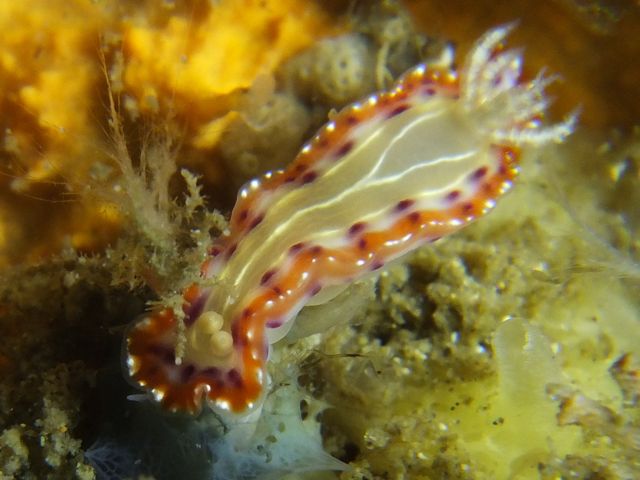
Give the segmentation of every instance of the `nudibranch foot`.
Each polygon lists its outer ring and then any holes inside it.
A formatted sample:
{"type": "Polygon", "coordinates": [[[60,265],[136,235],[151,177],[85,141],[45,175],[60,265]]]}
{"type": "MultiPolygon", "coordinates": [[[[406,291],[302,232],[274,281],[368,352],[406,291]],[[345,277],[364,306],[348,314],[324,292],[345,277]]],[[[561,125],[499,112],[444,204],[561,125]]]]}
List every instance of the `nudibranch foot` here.
{"type": "Polygon", "coordinates": [[[558,124],[543,127],[541,120],[550,102],[543,91],[553,78],[540,75],[529,81],[523,80],[521,51],[503,49],[502,42],[514,25],[505,25],[489,31],[474,45],[461,72],[454,69],[451,56],[444,55],[437,64],[420,64],[403,75],[390,90],[374,94],[341,110],[304,146],[292,164],[282,171],[268,173],[242,187],[231,215],[229,229],[211,245],[210,256],[200,269],[206,289],[194,285],[184,292],[184,321],[179,322],[170,308],[153,312],[131,327],[126,342],[128,371],[133,381],[150,392],[165,408],[197,413],[205,403],[221,414],[233,415],[235,419],[256,418],[270,385],[266,368],[271,345],[286,335],[303,306],[328,301],[348,284],[375,273],[386,264],[420,246],[454,232],[490,211],[511,185],[518,172],[521,150],[562,140],[574,130],[576,115],[558,124]]]}

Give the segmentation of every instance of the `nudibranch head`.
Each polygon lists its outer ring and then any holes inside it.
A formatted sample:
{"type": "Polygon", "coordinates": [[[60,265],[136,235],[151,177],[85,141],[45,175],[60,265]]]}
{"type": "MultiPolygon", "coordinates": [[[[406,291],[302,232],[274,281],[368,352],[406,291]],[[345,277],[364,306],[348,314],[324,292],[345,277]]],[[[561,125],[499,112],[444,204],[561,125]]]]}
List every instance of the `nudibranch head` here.
{"type": "Polygon", "coordinates": [[[258,415],[269,383],[266,365],[271,344],[285,336],[302,307],[327,301],[349,283],[379,270],[382,266],[416,248],[458,230],[489,211],[510,187],[517,173],[521,148],[562,141],[574,129],[575,115],[556,125],[544,126],[540,123],[548,104],[544,91],[549,81],[540,75],[527,83],[521,79],[522,59],[519,51],[504,51],[502,44],[512,25],[489,30],[473,47],[461,72],[449,64],[421,64],[404,74],[393,87],[342,109],[306,144],[289,167],[248,183],[239,193],[227,233],[215,241],[201,270],[204,286],[193,285],[184,292],[183,319],[169,309],[153,311],[132,326],[126,340],[127,367],[131,378],[169,409],[197,413],[205,402],[217,411],[242,419],[258,415]]]}

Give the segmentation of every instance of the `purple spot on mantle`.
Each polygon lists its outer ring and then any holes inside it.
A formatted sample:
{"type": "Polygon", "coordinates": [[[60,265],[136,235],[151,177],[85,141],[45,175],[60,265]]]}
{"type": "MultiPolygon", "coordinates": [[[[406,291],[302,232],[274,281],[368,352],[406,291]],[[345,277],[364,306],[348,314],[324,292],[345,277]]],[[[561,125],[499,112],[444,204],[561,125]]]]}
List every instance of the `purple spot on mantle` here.
{"type": "Polygon", "coordinates": [[[407,216],[408,220],[412,223],[417,223],[420,221],[420,217],[421,217],[419,212],[413,212],[407,216]]]}
{"type": "Polygon", "coordinates": [[[167,347],[160,345],[154,345],[149,345],[147,352],[159,358],[162,363],[167,364],[175,364],[175,354],[172,348],[167,347]]]}
{"type": "Polygon", "coordinates": [[[241,388],[243,384],[243,381],[241,376],[239,372],[235,369],[232,369],[228,371],[227,375],[227,379],[230,384],[234,387],[239,388],[241,388]]]}
{"type": "Polygon", "coordinates": [[[450,202],[454,202],[455,201],[461,196],[461,192],[458,190],[454,190],[452,191],[446,195],[445,199],[450,202]]]}
{"type": "Polygon", "coordinates": [[[313,182],[318,176],[317,172],[311,171],[304,174],[301,179],[301,184],[305,185],[306,184],[313,182]]]}
{"type": "Polygon", "coordinates": [[[387,115],[387,119],[393,118],[394,117],[404,112],[410,108],[410,106],[406,104],[402,104],[404,105],[400,105],[395,108],[387,115]]]}
{"type": "Polygon", "coordinates": [[[375,261],[371,266],[371,270],[374,271],[379,269],[383,267],[384,266],[384,262],[379,261],[375,261]]]}
{"type": "Polygon", "coordinates": [[[237,248],[237,244],[233,244],[227,249],[226,254],[226,258],[228,259],[232,257],[235,252],[237,248]]]}
{"type": "Polygon", "coordinates": [[[362,232],[366,227],[366,223],[364,222],[356,222],[349,228],[348,232],[349,236],[354,236],[362,232]]]}
{"type": "Polygon", "coordinates": [[[401,212],[405,210],[414,205],[415,201],[410,199],[405,199],[400,201],[396,204],[395,209],[397,212],[401,212]]]}
{"type": "Polygon", "coordinates": [[[261,278],[260,284],[263,285],[267,284],[269,281],[277,271],[277,269],[271,269],[266,272],[265,272],[261,278]]]}
{"type": "Polygon", "coordinates": [[[488,167],[484,166],[483,166],[474,171],[471,175],[471,180],[476,181],[480,180],[481,179],[486,175],[488,171],[488,167]]]}
{"type": "Polygon", "coordinates": [[[200,294],[193,302],[183,307],[183,310],[185,314],[184,322],[186,327],[190,327],[201,314],[204,308],[208,296],[204,294],[200,294]]]}
{"type": "Polygon", "coordinates": [[[182,384],[183,383],[187,383],[193,376],[196,370],[195,366],[191,364],[187,365],[185,365],[181,370],[180,375],[182,384]]]}
{"type": "Polygon", "coordinates": [[[231,332],[234,346],[237,348],[243,348],[246,344],[245,339],[241,337],[239,331],[240,327],[240,323],[238,322],[234,322],[231,326],[231,332]]]}
{"type": "Polygon", "coordinates": [[[218,368],[212,367],[210,367],[205,369],[200,372],[201,375],[209,377],[214,380],[219,380],[221,377],[221,372],[218,368]]]}
{"type": "Polygon", "coordinates": [[[282,326],[283,322],[281,319],[273,319],[266,322],[267,329],[268,328],[277,328],[281,326],[282,326]]]}
{"type": "Polygon", "coordinates": [[[299,251],[303,249],[304,245],[304,243],[302,242],[300,242],[293,245],[289,248],[289,253],[292,254],[298,253],[299,251]]]}
{"type": "Polygon", "coordinates": [[[345,155],[351,151],[354,145],[354,141],[347,141],[335,152],[335,156],[339,158],[345,155]]]}
{"type": "Polygon", "coordinates": [[[471,203],[466,203],[462,205],[462,208],[463,212],[467,213],[471,213],[474,209],[474,205],[471,203]]]}
{"type": "Polygon", "coordinates": [[[262,222],[264,218],[264,214],[261,214],[252,221],[249,227],[250,230],[254,229],[256,227],[262,222]]]}

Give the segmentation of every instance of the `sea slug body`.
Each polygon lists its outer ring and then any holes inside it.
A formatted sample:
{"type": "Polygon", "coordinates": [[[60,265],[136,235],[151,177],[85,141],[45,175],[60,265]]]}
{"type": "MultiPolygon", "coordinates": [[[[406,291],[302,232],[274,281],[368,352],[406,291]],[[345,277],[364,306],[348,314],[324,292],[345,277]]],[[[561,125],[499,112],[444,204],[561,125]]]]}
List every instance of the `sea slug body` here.
{"type": "Polygon", "coordinates": [[[244,419],[259,411],[270,384],[266,368],[271,344],[285,336],[302,307],[327,301],[348,285],[417,247],[450,234],[488,212],[511,185],[517,171],[522,148],[562,141],[574,129],[575,115],[558,124],[543,127],[540,120],[549,104],[543,92],[550,80],[539,76],[530,81],[521,80],[521,52],[502,49],[502,41],[513,26],[507,25],[490,30],[476,43],[460,73],[450,65],[418,65],[401,77],[393,88],[342,109],[306,144],[289,167],[250,182],[240,190],[230,221],[229,231],[211,245],[210,258],[202,265],[202,277],[215,279],[214,287],[193,285],[184,292],[184,325],[169,308],[151,312],[130,327],[126,340],[126,362],[130,378],[168,409],[197,413],[205,402],[218,413],[244,419]],[[179,336],[183,340],[180,356],[175,355],[179,336]]]}

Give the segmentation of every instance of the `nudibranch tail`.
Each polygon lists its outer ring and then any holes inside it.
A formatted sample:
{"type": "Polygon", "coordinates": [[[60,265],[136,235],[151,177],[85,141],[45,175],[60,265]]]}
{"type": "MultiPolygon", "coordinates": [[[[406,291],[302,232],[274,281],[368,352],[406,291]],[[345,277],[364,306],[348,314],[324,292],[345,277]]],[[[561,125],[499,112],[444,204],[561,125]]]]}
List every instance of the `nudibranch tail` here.
{"type": "Polygon", "coordinates": [[[215,409],[243,419],[259,411],[270,381],[266,369],[271,344],[285,336],[299,311],[307,304],[324,302],[347,284],[379,270],[385,264],[422,245],[452,233],[487,213],[510,187],[518,171],[521,148],[562,140],[574,129],[575,117],[550,127],[540,124],[548,103],[543,91],[550,80],[540,75],[527,83],[521,79],[522,61],[520,51],[504,51],[501,44],[512,26],[501,26],[489,32],[476,43],[464,68],[458,73],[452,66],[421,64],[406,72],[389,91],[378,93],[340,110],[302,149],[292,164],[282,171],[270,173],[240,189],[227,232],[212,244],[209,258],[201,267],[203,279],[215,279],[215,284],[206,288],[195,285],[185,291],[184,320],[179,321],[170,309],[152,312],[131,327],[127,340],[127,364],[131,378],[169,409],[197,412],[205,402],[215,409]]]}

